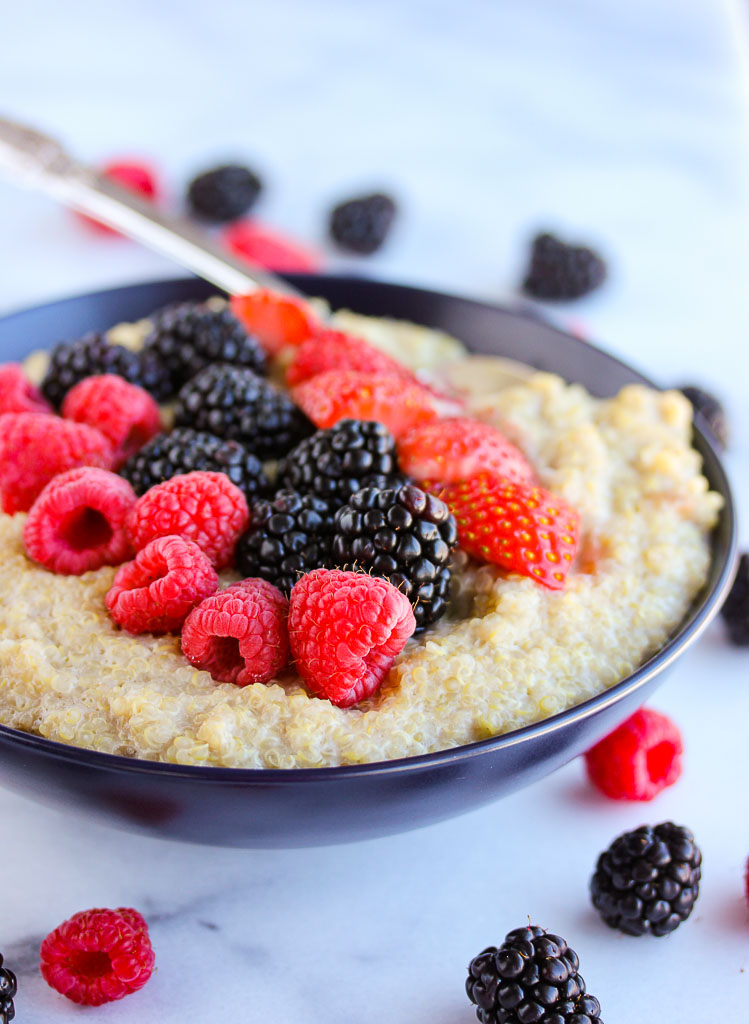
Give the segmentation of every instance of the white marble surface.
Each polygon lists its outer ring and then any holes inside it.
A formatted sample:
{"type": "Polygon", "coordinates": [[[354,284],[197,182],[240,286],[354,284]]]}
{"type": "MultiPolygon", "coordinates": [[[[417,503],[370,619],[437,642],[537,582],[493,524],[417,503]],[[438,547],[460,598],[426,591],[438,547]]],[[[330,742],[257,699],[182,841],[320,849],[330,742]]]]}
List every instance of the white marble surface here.
{"type": "MultiPolygon", "coordinates": [[[[569,309],[607,346],[664,381],[702,380],[725,396],[735,429],[729,464],[743,508],[742,533],[747,542],[747,243],[748,212],[745,33],[739,0],[633,0],[621,6],[591,0],[442,3],[277,0],[273,3],[57,3],[42,0],[5,11],[0,86],[2,108],[58,131],[79,153],[92,158],[130,151],[148,152],[165,168],[175,193],[189,172],[223,155],[244,155],[264,170],[271,186],[259,214],[313,242],[319,237],[326,205],[355,188],[383,184],[402,196],[404,216],[387,249],[367,266],[374,274],[499,298],[517,281],[527,235],[547,223],[599,242],[611,257],[612,282],[596,296],[569,309]]],[[[466,1024],[475,1018],[462,990],[467,960],[528,917],[565,935],[579,952],[589,988],[601,999],[606,1024],[745,1022],[749,997],[749,919],[742,895],[742,869],[749,847],[745,721],[749,715],[746,654],[729,648],[715,624],[653,700],[682,726],[686,749],[684,778],[651,806],[614,805],[589,790],[579,761],[516,796],[457,820],[406,835],[345,847],[306,851],[242,852],[184,846],[112,832],[2,792],[0,949],[21,978],[16,1017],[23,1024],[75,1020],[175,1024],[190,1020],[325,1024],[466,1024]],[[620,830],[669,818],[691,825],[706,855],[703,891],[693,917],[667,941],[633,940],[606,930],[589,907],[585,889],[596,855],[620,830]],[[159,971],[139,995],[84,1014],[46,987],[37,973],[37,946],[46,932],[77,909],[124,904],[138,906],[150,920],[159,971]]],[[[165,262],[126,242],[92,239],[44,199],[0,183],[0,310],[98,287],[173,273],[165,262]]]]}

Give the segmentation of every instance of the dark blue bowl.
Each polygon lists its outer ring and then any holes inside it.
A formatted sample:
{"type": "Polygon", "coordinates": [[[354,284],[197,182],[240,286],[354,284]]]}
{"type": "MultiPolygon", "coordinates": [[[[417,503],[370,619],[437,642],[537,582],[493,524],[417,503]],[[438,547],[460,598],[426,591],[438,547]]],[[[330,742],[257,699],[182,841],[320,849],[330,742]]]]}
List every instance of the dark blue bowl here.
{"type": "MultiPolygon", "coordinates": [[[[732,581],[736,557],[735,515],[729,486],[713,446],[698,428],[693,441],[704,459],[704,470],[712,488],[725,496],[725,506],[712,538],[712,562],[709,581],[668,643],[637,671],[597,697],[536,724],[496,738],[429,755],[359,766],[303,770],[252,770],[177,766],[120,757],[74,748],[0,725],[0,783],[31,798],[121,828],[154,836],[235,847],[295,847],[345,842],[408,830],[472,810],[536,780],[583,752],[642,704],[678,658],[715,616],[732,581]]],[[[291,279],[301,290],[362,313],[404,318],[452,332],[476,352],[502,354],[581,383],[595,396],[610,396],[629,383],[652,383],[640,374],[604,352],[537,319],[504,308],[428,291],[358,279],[321,276],[296,276],[291,279]]],[[[21,312],[0,320],[0,360],[20,359],[33,349],[141,317],[172,301],[204,298],[217,289],[193,278],[125,287],[77,297],[21,312]]]]}

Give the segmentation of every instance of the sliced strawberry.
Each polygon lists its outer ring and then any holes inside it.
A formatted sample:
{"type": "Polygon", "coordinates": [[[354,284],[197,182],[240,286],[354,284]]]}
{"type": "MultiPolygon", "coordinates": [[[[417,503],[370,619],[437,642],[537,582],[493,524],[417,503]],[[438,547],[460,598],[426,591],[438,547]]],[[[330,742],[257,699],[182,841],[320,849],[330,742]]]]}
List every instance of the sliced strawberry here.
{"type": "Polygon", "coordinates": [[[418,384],[413,373],[381,350],[362,339],[342,331],[321,329],[301,344],[286,372],[286,384],[291,387],[328,370],[345,369],[368,373],[389,374],[418,384]]]}
{"type": "Polygon", "coordinates": [[[276,355],[287,346],[298,346],[311,337],[318,327],[319,321],[310,306],[303,300],[266,289],[260,289],[249,294],[232,296],[230,302],[232,311],[248,332],[258,338],[268,355],[276,355]]]}
{"type": "Polygon", "coordinates": [[[398,458],[402,470],[416,480],[451,483],[469,479],[481,473],[487,473],[515,482],[534,481],[534,470],[521,452],[494,427],[471,418],[450,418],[417,425],[398,441],[398,458]]]}
{"type": "Polygon", "coordinates": [[[439,495],[449,506],[457,521],[460,547],[476,558],[499,565],[507,570],[525,575],[552,590],[561,589],[573,563],[579,540],[579,515],[560,498],[541,488],[524,483],[513,483],[484,473],[470,480],[446,485],[439,489],[439,495]]]}
{"type": "Polygon", "coordinates": [[[231,252],[250,263],[273,271],[284,272],[314,272],[322,266],[322,259],[319,254],[301,244],[263,226],[254,221],[245,220],[236,222],[225,229],[222,233],[223,242],[231,252]]]}
{"type": "Polygon", "coordinates": [[[419,385],[390,375],[364,373],[351,370],[329,370],[292,388],[292,398],[319,428],[329,428],[342,419],[353,419],[382,422],[396,438],[417,424],[436,419],[435,397],[419,385]]]}

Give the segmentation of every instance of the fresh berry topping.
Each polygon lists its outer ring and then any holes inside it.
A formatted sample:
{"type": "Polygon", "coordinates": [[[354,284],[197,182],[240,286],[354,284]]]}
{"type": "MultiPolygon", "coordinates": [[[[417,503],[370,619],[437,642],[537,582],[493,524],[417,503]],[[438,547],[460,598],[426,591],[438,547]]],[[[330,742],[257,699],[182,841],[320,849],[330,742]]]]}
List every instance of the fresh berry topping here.
{"type": "Polygon", "coordinates": [[[468,481],[447,485],[439,490],[440,497],[446,502],[456,518],[460,547],[478,559],[496,564],[509,571],[527,576],[550,589],[562,589],[573,562],[579,541],[579,515],[560,498],[541,488],[527,484],[513,483],[483,473],[468,481]]]}
{"type": "Polygon", "coordinates": [[[707,428],[719,451],[723,451],[728,446],[729,438],[729,430],[727,417],[723,405],[714,395],[702,388],[691,385],[684,385],[680,390],[691,403],[695,413],[707,428]]]}
{"type": "Polygon", "coordinates": [[[329,428],[342,419],[373,420],[385,424],[396,438],[417,424],[435,419],[437,415],[434,396],[417,384],[387,375],[371,374],[348,370],[330,370],[300,384],[292,390],[292,397],[319,428],[329,428]]]}
{"type": "Polygon", "coordinates": [[[183,427],[157,436],[147,444],[122,467],[121,474],[130,481],[137,495],[141,495],[155,485],[178,475],[196,471],[222,472],[250,499],[266,493],[270,487],[259,459],[237,441],[218,438],[210,434],[183,427]]]}
{"type": "Polygon", "coordinates": [[[408,599],[387,581],[361,573],[319,569],[302,577],[290,593],[289,632],[291,648],[298,672],[313,694],[341,707],[348,707],[373,694],[379,689],[394,661],[417,626],[408,599]]]}
{"type": "Polygon", "coordinates": [[[450,483],[464,481],[484,472],[516,483],[531,482],[534,478],[533,469],[520,451],[497,430],[489,425],[469,418],[452,418],[416,425],[398,440],[398,457],[402,470],[416,479],[450,483]]]}
{"type": "Polygon", "coordinates": [[[310,306],[303,300],[265,289],[259,289],[251,294],[232,296],[230,303],[231,309],[249,332],[258,338],[268,355],[275,355],[287,346],[298,346],[310,337],[318,328],[319,321],[310,306]]]}
{"type": "Polygon", "coordinates": [[[194,216],[215,223],[223,223],[235,220],[247,213],[254,204],[262,188],[261,180],[252,170],[242,165],[231,164],[221,166],[204,172],[193,178],[188,187],[187,194],[188,207],[194,216]]]}
{"type": "Polygon", "coordinates": [[[302,439],[312,433],[314,428],[302,411],[294,404],[287,394],[245,368],[219,364],[204,369],[180,390],[175,412],[175,423],[208,432],[218,437],[238,440],[250,451],[263,460],[281,458],[302,439]]]}
{"type": "Polygon", "coordinates": [[[330,566],[334,511],[327,502],[311,494],[302,495],[290,490],[280,490],[272,501],[257,501],[251,505],[249,530],[240,538],[236,552],[236,566],[244,576],[264,578],[287,595],[302,576],[309,571],[330,566]]]}
{"type": "MultiPolygon", "coordinates": [[[[155,173],[152,167],[140,161],[130,160],[118,160],[109,162],[100,168],[100,175],[127,191],[148,201],[156,201],[160,190],[155,173]]],[[[102,234],[116,236],[121,235],[118,231],[95,219],[83,214],[76,214],[77,219],[102,234]]]]}
{"type": "Polygon", "coordinates": [[[155,538],[175,535],[195,542],[217,568],[225,567],[233,561],[234,551],[238,538],[248,525],[249,517],[247,502],[243,494],[223,473],[197,471],[175,477],[152,488],[137,500],[128,521],[128,529],[134,549],[138,551],[155,538]]]}
{"type": "Polygon", "coordinates": [[[17,980],[15,974],[6,967],[3,966],[3,957],[0,953],[0,1024],[7,1024],[15,1018],[14,998],[17,992],[17,980]]]}
{"type": "Polygon", "coordinates": [[[730,641],[737,646],[749,646],[749,553],[743,553],[740,558],[736,576],[729,594],[722,608],[721,613],[727,628],[730,641]]]}
{"type": "Polygon", "coordinates": [[[172,394],[205,367],[215,363],[222,363],[242,366],[262,375],[266,369],[266,357],[258,341],[251,336],[228,308],[215,310],[201,304],[186,303],[169,307],[153,315],[153,328],[144,341],[144,352],[149,352],[159,359],[169,376],[172,394]]]}
{"type": "Polygon", "coordinates": [[[217,590],[218,575],[208,559],[195,542],[171,535],[155,539],[138,552],[135,559],[119,567],[105,600],[106,606],[115,622],[132,634],[147,632],[156,634],[178,631],[191,610],[217,590]]]}
{"type": "Polygon", "coordinates": [[[65,471],[83,465],[97,466],[108,469],[112,466],[113,454],[110,442],[95,428],[75,423],[42,413],[10,413],[0,416],[0,493],[3,511],[12,514],[18,511],[28,511],[43,489],[52,478],[65,471]]]}
{"type": "Polygon", "coordinates": [[[196,667],[209,672],[215,681],[231,683],[241,687],[253,683],[264,683],[274,678],[287,666],[289,655],[289,646],[287,626],[288,602],[278,589],[263,579],[245,579],[209,597],[190,613],[182,629],[182,650],[188,660],[196,667]]]}
{"type": "Polygon", "coordinates": [[[357,491],[364,487],[391,487],[403,482],[396,459],[394,438],[386,426],[378,422],[345,419],[328,429],[318,431],[295,447],[279,464],[277,478],[280,485],[302,493],[314,494],[329,501],[336,506],[342,505],[357,491]]]}
{"type": "Polygon", "coordinates": [[[234,254],[252,265],[283,273],[306,272],[314,272],[320,269],[322,261],[318,253],[299,243],[261,225],[254,221],[244,220],[230,225],[223,233],[224,244],[234,254]]]}
{"type": "Polygon", "coordinates": [[[0,414],[23,412],[50,413],[53,411],[37,387],[30,382],[19,364],[7,363],[0,366],[0,414]]]}
{"type": "Polygon", "coordinates": [[[63,403],[62,414],[67,419],[94,427],[108,438],[114,448],[114,467],[118,467],[142,448],[144,444],[157,434],[161,427],[159,407],[148,392],[116,375],[108,374],[86,378],[74,386],[67,394],[63,403]]]}
{"type": "Polygon", "coordinates": [[[146,923],[139,913],[129,908],[93,909],[77,913],[48,934],[41,946],[41,974],[50,986],[76,1004],[95,1006],[119,999],[142,988],[150,977],[154,966],[154,956],[146,923]]]}
{"type": "Polygon", "coordinates": [[[286,385],[291,387],[324,372],[335,369],[396,376],[412,382],[417,382],[413,373],[384,352],[364,340],[341,331],[320,329],[314,336],[309,338],[300,345],[286,371],[286,385]]]}
{"type": "Polygon", "coordinates": [[[646,825],[618,837],[599,858],[590,886],[592,900],[606,924],[627,934],[637,936],[649,934],[659,937],[670,933],[689,917],[698,896],[702,856],[690,830],[667,821],[654,827],[646,825]]]}
{"type": "Polygon", "coordinates": [[[345,201],[334,207],[330,215],[329,224],[330,236],[341,249],[361,254],[371,254],[381,247],[389,232],[397,211],[396,203],[388,194],[374,193],[345,201]]]}
{"type": "Polygon", "coordinates": [[[501,947],[489,946],[469,963],[466,990],[469,999],[477,1008],[476,1015],[483,1024],[601,1024],[599,1001],[587,993],[585,982],[579,971],[579,958],[563,938],[535,925],[516,929],[508,933],[501,947]]]}
{"type": "Polygon", "coordinates": [[[355,493],[336,515],[333,543],[333,563],[338,566],[362,570],[386,579],[410,601],[418,629],[436,622],[446,611],[451,577],[449,562],[457,543],[456,521],[443,501],[411,485],[391,489],[365,488],[355,493]]]}
{"type": "Polygon", "coordinates": [[[23,529],[24,542],[28,556],[54,573],[77,575],[108,565],[118,565],[130,556],[132,550],[125,526],[128,515],[135,503],[136,497],[129,483],[115,474],[103,469],[85,466],[56,475],[45,487],[32,506],[23,529]]]}
{"type": "Polygon", "coordinates": [[[606,265],[600,256],[588,247],[567,244],[549,233],[537,235],[533,242],[530,266],[523,284],[523,290],[533,297],[550,300],[569,300],[578,298],[592,291],[602,284],[606,276],[606,265]]]}
{"type": "Polygon", "coordinates": [[[666,716],[656,711],[646,708],[638,711],[586,753],[585,760],[589,778],[600,791],[612,799],[650,801],[664,789],[677,781],[681,774],[682,739],[677,726],[666,716]]]}

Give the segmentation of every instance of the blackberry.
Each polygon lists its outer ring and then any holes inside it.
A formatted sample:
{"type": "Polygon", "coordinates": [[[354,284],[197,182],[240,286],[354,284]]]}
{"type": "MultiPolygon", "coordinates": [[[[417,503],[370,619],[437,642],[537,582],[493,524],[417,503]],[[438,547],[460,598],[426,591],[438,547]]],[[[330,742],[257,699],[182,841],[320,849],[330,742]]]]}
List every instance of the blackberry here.
{"type": "Polygon", "coordinates": [[[172,394],[209,364],[222,363],[243,366],[258,374],[264,374],[267,364],[265,354],[259,342],[251,336],[228,308],[215,310],[202,304],[184,303],[161,310],[153,315],[153,327],[144,343],[144,353],[150,353],[160,361],[170,379],[172,394]]]}
{"type": "Polygon", "coordinates": [[[162,368],[145,353],[133,351],[121,345],[109,344],[101,333],[90,333],[75,341],[58,344],[52,351],[48,368],[41,387],[43,393],[53,406],[59,409],[68,391],[86,377],[103,374],[116,374],[150,392],[158,399],[165,398],[165,378],[162,368]]]}
{"type": "Polygon", "coordinates": [[[583,296],[601,285],[606,276],[606,266],[602,258],[589,247],[567,244],[549,233],[542,233],[533,240],[530,266],[522,288],[528,294],[539,299],[568,300],[583,296]]]}
{"type": "Polygon", "coordinates": [[[223,364],[207,366],[180,390],[175,411],[176,424],[192,427],[219,437],[238,440],[250,451],[263,460],[280,458],[303,439],[314,431],[314,426],[285,393],[258,376],[251,369],[223,364]]]}
{"type": "Polygon", "coordinates": [[[405,481],[398,471],[395,441],[387,427],[379,422],[345,419],[328,429],[319,430],[292,450],[278,466],[278,480],[280,484],[303,493],[312,493],[329,500],[339,507],[361,488],[371,486],[381,488],[392,487],[405,481]]]}
{"type": "Polygon", "coordinates": [[[704,422],[719,451],[723,451],[727,447],[729,438],[728,423],[724,408],[718,399],[707,391],[699,387],[691,385],[684,385],[680,390],[693,406],[695,413],[699,415],[704,422]]]}
{"type": "Polygon", "coordinates": [[[648,933],[658,937],[669,934],[690,916],[699,891],[701,853],[688,829],[666,821],[654,827],[646,825],[618,837],[599,857],[590,886],[592,901],[607,925],[630,935],[639,936],[648,933]]]}
{"type": "Polygon", "coordinates": [[[286,489],[279,491],[272,501],[255,501],[251,507],[251,527],[240,539],[236,552],[236,564],[243,576],[260,577],[272,583],[287,596],[299,578],[313,569],[330,567],[333,524],[333,511],[327,501],[310,494],[302,495],[292,490],[286,489]]]}
{"type": "Polygon", "coordinates": [[[450,557],[457,544],[457,525],[446,504],[439,499],[409,484],[396,488],[379,489],[371,486],[358,491],[336,513],[333,546],[333,562],[338,567],[360,568],[387,579],[412,602],[418,630],[433,623],[446,611],[451,574],[449,566],[450,557]]]}
{"type": "Polygon", "coordinates": [[[389,232],[397,211],[396,203],[389,195],[381,193],[372,194],[351,199],[335,206],[330,215],[329,226],[330,235],[340,248],[360,254],[371,254],[381,247],[389,232]]]}
{"type": "Polygon", "coordinates": [[[601,1024],[599,1000],[586,993],[585,979],[578,973],[579,961],[577,955],[561,937],[535,925],[510,931],[499,948],[490,945],[470,962],[466,988],[467,996],[477,1008],[476,1013],[482,1024],[601,1024]]]}
{"type": "Polygon", "coordinates": [[[197,471],[223,472],[250,499],[268,492],[269,484],[259,459],[248,451],[238,441],[221,439],[210,434],[183,427],[156,436],[126,462],[120,472],[131,484],[137,495],[142,495],[153,486],[177,475],[197,471]]]}
{"type": "Polygon", "coordinates": [[[254,204],[262,188],[261,180],[253,171],[242,165],[231,164],[221,166],[197,175],[189,184],[187,192],[187,203],[192,214],[201,219],[216,223],[223,223],[235,220],[243,216],[254,204]]]}
{"type": "Polygon", "coordinates": [[[15,1010],[13,1001],[17,991],[17,981],[13,972],[3,966],[3,957],[0,953],[0,1024],[8,1024],[15,1016],[15,1010]]]}
{"type": "Polygon", "coordinates": [[[721,614],[726,624],[730,640],[735,646],[749,646],[749,553],[743,553],[740,558],[736,576],[731,590],[721,610],[721,614]]]}

